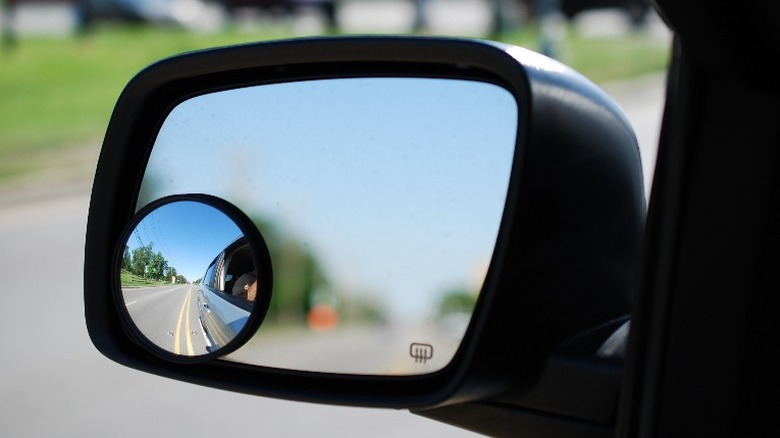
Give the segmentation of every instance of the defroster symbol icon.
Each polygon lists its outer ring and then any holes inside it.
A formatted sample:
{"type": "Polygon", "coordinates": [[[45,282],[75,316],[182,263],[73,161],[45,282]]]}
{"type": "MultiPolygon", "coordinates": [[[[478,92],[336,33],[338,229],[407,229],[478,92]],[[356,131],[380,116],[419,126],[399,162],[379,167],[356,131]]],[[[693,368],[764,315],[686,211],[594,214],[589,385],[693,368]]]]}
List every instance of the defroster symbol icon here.
{"type": "Polygon", "coordinates": [[[412,343],[410,346],[410,356],[414,358],[416,363],[425,363],[433,357],[433,346],[428,344],[418,343],[412,343]]]}

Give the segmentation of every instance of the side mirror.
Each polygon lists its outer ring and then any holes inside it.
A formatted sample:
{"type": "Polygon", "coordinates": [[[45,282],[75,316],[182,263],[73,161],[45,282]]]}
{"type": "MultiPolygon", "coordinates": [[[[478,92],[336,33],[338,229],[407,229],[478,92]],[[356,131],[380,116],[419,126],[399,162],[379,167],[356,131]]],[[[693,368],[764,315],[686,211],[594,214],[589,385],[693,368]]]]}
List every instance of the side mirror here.
{"type": "MultiPolygon", "coordinates": [[[[330,403],[401,408],[480,431],[457,407],[492,401],[485,409],[520,408],[588,425],[606,422],[613,408],[622,365],[618,355],[604,352],[626,329],[645,212],[639,152],[633,131],[617,105],[591,82],[558,62],[518,47],[468,39],[405,37],[344,37],[303,39],[236,46],[179,55],[156,63],[138,74],[121,94],[107,131],[94,182],[85,253],[85,301],[87,326],[94,344],[105,356],[130,367],[180,380],[258,395],[330,403]],[[181,197],[209,199],[203,206],[217,207],[247,239],[254,266],[266,283],[257,289],[263,301],[246,307],[236,330],[228,330],[223,341],[182,354],[159,327],[145,324],[126,304],[132,299],[121,283],[124,251],[152,212],[174,209],[181,197]]],[[[223,239],[199,280],[213,296],[225,298],[228,283],[238,280],[223,252],[233,242],[223,239]]],[[[205,227],[193,239],[209,238],[224,226],[205,227]]],[[[193,225],[181,215],[161,228],[193,225]]]]}

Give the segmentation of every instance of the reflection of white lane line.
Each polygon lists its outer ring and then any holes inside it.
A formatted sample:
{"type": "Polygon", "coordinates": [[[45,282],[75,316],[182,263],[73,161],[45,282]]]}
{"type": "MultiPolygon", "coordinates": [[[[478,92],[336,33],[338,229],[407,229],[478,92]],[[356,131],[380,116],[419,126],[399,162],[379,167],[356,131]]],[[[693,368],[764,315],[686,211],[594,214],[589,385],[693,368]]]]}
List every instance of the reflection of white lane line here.
{"type": "Polygon", "coordinates": [[[206,334],[206,331],[204,327],[203,328],[203,324],[201,321],[201,325],[202,329],[201,330],[203,338],[205,342],[206,348],[209,349],[212,347],[212,343],[211,342],[206,334]]]}
{"type": "Polygon", "coordinates": [[[181,333],[182,321],[184,316],[185,310],[189,307],[189,303],[191,294],[189,290],[182,305],[176,326],[174,338],[174,354],[181,354],[180,347],[181,333]]]}
{"type": "Polygon", "coordinates": [[[126,307],[128,307],[136,303],[136,301],[132,301],[124,304],[126,304],[126,307]]]}

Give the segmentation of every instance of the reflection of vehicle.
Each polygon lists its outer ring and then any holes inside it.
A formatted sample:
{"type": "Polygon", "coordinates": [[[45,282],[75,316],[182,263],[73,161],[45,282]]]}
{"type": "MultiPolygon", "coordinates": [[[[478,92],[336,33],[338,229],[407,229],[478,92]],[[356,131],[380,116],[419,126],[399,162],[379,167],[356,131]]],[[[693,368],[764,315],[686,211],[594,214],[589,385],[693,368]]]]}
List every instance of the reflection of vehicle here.
{"type": "Polygon", "coordinates": [[[254,304],[232,295],[233,285],[240,276],[255,269],[249,245],[245,241],[243,237],[232,243],[219,254],[208,267],[199,285],[198,302],[201,323],[211,350],[225,345],[232,340],[245,324],[254,304]]]}

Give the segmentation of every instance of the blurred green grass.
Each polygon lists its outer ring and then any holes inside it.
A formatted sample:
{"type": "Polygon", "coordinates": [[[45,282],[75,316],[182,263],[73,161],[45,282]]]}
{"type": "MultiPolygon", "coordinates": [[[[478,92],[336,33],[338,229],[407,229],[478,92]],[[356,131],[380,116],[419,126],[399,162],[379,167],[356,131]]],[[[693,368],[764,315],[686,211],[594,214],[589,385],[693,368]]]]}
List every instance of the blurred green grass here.
{"type": "Polygon", "coordinates": [[[158,286],[167,285],[171,283],[169,283],[149,280],[132,274],[129,272],[121,269],[120,274],[120,284],[124,287],[143,287],[158,286]]]}
{"type": "MultiPolygon", "coordinates": [[[[215,33],[203,34],[185,30],[147,26],[125,27],[101,27],[86,35],[59,37],[35,37],[21,38],[13,50],[0,51],[0,185],[50,169],[82,171],[84,155],[96,156],[116,100],[127,81],[145,66],[161,58],[197,49],[291,37],[295,36],[288,26],[265,26],[254,31],[231,28],[215,33]]],[[[627,78],[665,70],[668,59],[669,45],[636,32],[619,37],[586,38],[569,30],[565,39],[566,54],[562,60],[598,83],[627,78]]],[[[506,34],[500,40],[535,50],[538,44],[536,28],[529,26],[506,34]]]]}

